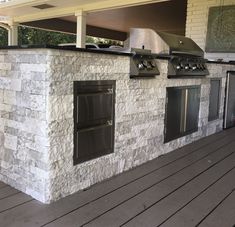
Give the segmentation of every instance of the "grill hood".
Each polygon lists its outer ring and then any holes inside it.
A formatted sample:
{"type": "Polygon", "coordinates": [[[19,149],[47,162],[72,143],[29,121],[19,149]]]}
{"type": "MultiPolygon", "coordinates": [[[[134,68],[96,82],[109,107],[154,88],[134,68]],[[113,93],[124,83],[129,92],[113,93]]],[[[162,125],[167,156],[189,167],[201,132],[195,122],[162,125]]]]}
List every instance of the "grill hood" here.
{"type": "Polygon", "coordinates": [[[158,54],[177,55],[190,55],[200,57],[204,57],[204,53],[202,49],[191,39],[186,37],[167,33],[163,32],[155,31],[151,29],[139,28],[131,28],[130,30],[129,43],[129,47],[134,48],[140,48],[149,49],[154,53],[158,54]]]}

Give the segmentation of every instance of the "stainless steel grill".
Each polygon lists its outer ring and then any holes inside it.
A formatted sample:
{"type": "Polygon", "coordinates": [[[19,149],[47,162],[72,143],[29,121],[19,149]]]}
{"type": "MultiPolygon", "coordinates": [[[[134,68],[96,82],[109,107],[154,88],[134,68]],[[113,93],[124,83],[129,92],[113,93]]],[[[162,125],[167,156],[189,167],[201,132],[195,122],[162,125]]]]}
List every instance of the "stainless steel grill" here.
{"type": "Polygon", "coordinates": [[[206,66],[206,59],[204,59],[204,52],[192,39],[182,36],[175,35],[162,32],[157,32],[153,30],[149,29],[137,28],[130,29],[130,33],[128,45],[132,48],[145,49],[151,50],[151,53],[160,55],[164,57],[168,57],[169,61],[168,68],[168,77],[183,77],[196,76],[198,77],[208,75],[209,73],[206,66]]]}

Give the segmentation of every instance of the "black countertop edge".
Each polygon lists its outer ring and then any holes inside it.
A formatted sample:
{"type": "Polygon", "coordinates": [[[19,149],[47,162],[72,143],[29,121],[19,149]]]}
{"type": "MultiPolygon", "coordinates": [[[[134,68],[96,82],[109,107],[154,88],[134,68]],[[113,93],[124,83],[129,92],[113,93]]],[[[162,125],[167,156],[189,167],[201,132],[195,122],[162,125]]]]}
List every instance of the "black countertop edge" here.
{"type": "Polygon", "coordinates": [[[224,61],[212,61],[208,60],[207,63],[212,64],[218,64],[231,65],[235,65],[235,61],[226,61],[228,62],[224,61]]]}
{"type": "MultiPolygon", "coordinates": [[[[135,55],[134,53],[126,52],[124,52],[116,50],[113,51],[112,49],[108,50],[98,49],[94,49],[78,48],[70,46],[64,46],[46,45],[22,45],[18,46],[2,46],[1,45],[0,50],[11,50],[30,49],[48,49],[63,50],[67,50],[81,52],[96,53],[109,54],[116,55],[131,56],[135,55]]],[[[164,54],[153,54],[153,57],[156,59],[168,60],[172,58],[172,56],[164,54]]]]}
{"type": "Polygon", "coordinates": [[[91,49],[79,48],[67,46],[63,46],[45,45],[22,45],[20,46],[4,46],[0,47],[0,50],[12,50],[29,49],[50,49],[61,50],[65,50],[81,52],[96,53],[109,54],[114,55],[131,56],[134,54],[125,52],[108,50],[96,49],[91,49]]]}
{"type": "MultiPolygon", "coordinates": [[[[81,52],[96,53],[116,55],[127,56],[132,56],[135,54],[133,53],[125,52],[114,50],[116,51],[111,50],[95,49],[91,49],[79,48],[68,46],[64,46],[46,45],[23,45],[19,46],[2,46],[1,45],[0,50],[8,50],[27,49],[44,49],[42,48],[48,49],[63,50],[67,50],[81,52]]],[[[173,57],[171,55],[163,54],[153,54],[153,57],[156,59],[165,60],[169,60],[173,57]]],[[[214,61],[208,60],[207,63],[214,64],[220,64],[231,65],[235,65],[235,61],[214,61]]]]}

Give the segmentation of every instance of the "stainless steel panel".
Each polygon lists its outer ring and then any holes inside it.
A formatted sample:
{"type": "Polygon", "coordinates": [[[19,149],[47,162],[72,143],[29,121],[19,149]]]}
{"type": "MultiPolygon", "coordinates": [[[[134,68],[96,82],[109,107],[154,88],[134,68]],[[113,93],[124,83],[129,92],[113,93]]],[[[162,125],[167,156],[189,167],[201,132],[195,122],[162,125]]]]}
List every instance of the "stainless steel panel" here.
{"type": "Polygon", "coordinates": [[[114,142],[114,130],[115,96],[115,81],[75,81],[74,84],[74,165],[91,159],[96,158],[114,151],[113,140],[114,142]]]}
{"type": "Polygon", "coordinates": [[[184,130],[184,110],[185,106],[184,91],[179,88],[175,88],[171,87],[173,88],[167,88],[167,102],[166,109],[165,130],[165,142],[167,142],[173,139],[178,138],[180,134],[181,135],[184,130]]]}
{"type": "Polygon", "coordinates": [[[77,115],[78,123],[78,127],[81,128],[85,127],[89,127],[89,125],[104,124],[107,120],[111,120],[113,116],[112,117],[113,112],[112,108],[111,108],[113,104],[113,95],[108,93],[103,93],[105,94],[99,93],[92,93],[94,94],[78,95],[77,99],[78,117],[77,115]]]}
{"type": "Polygon", "coordinates": [[[131,48],[142,48],[149,49],[153,52],[151,53],[164,54],[183,54],[196,56],[201,57],[205,56],[203,51],[192,39],[182,36],[167,33],[151,30],[153,29],[139,28],[131,28],[130,31],[129,44],[131,48]]]}
{"type": "Polygon", "coordinates": [[[112,125],[103,125],[105,126],[100,126],[85,130],[78,131],[76,141],[77,139],[76,153],[75,151],[76,156],[75,158],[81,162],[85,161],[113,152],[113,129],[112,125]]]}
{"type": "Polygon", "coordinates": [[[175,87],[167,88],[167,103],[166,107],[165,130],[165,143],[196,131],[198,130],[198,119],[199,115],[200,97],[200,86],[192,86],[188,87],[175,87]]]}
{"type": "Polygon", "coordinates": [[[219,118],[220,98],[220,94],[221,80],[219,79],[212,79],[210,83],[210,91],[209,108],[209,113],[208,120],[210,121],[215,120],[219,118]]]}
{"type": "Polygon", "coordinates": [[[235,71],[231,72],[228,72],[227,77],[226,94],[225,109],[224,124],[224,128],[228,128],[233,127],[235,126],[235,71]]]}
{"type": "Polygon", "coordinates": [[[187,98],[186,122],[185,133],[189,133],[192,132],[197,131],[198,127],[199,110],[200,106],[200,87],[198,87],[192,88],[194,87],[187,89],[188,93],[187,98]]]}

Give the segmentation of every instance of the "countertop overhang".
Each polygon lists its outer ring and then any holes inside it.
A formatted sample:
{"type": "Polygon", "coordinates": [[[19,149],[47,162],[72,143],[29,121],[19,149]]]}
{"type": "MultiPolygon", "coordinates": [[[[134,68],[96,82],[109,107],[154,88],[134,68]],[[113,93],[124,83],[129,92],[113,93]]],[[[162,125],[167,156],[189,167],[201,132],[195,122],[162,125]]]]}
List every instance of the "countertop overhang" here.
{"type": "MultiPolygon", "coordinates": [[[[84,52],[93,53],[114,55],[127,56],[131,56],[135,55],[133,53],[120,51],[114,50],[116,51],[111,50],[95,49],[78,48],[69,46],[65,46],[45,45],[20,45],[18,46],[4,46],[0,47],[0,50],[8,50],[27,49],[46,49],[63,50],[79,52],[84,52]]],[[[216,60],[208,60],[207,63],[216,64],[220,64],[235,65],[235,60],[229,61],[221,61],[214,59],[216,60]]],[[[153,54],[154,58],[157,59],[167,60],[171,59],[171,56],[163,54],[153,54]]]]}

